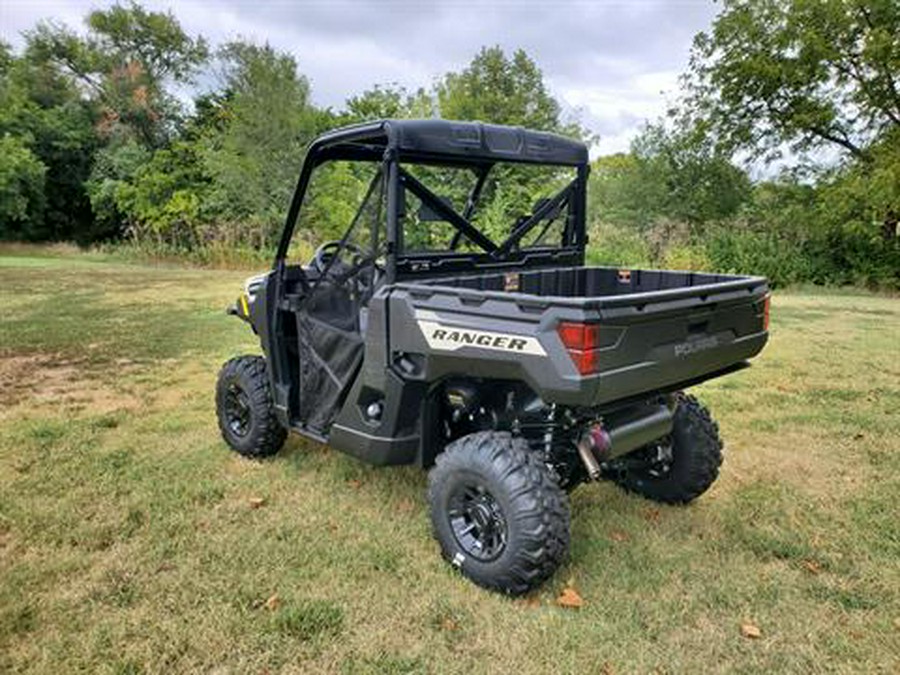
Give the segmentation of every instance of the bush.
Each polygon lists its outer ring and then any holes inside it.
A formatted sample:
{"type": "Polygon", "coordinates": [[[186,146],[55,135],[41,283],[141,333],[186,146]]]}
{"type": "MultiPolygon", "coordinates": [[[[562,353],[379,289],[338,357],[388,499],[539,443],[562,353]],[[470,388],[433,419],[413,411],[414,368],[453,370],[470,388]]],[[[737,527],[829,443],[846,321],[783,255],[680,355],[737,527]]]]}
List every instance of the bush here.
{"type": "Polygon", "coordinates": [[[701,244],[680,244],[673,246],[666,250],[662,258],[662,262],[661,266],[667,269],[680,270],[703,271],[713,271],[713,266],[707,254],[705,246],[701,244]]]}
{"type": "Polygon", "coordinates": [[[590,228],[589,242],[586,257],[588,263],[594,265],[625,266],[639,268],[652,266],[652,259],[650,247],[645,237],[626,227],[619,227],[605,223],[599,223],[590,228]]]}
{"type": "Polygon", "coordinates": [[[900,288],[900,249],[896,241],[891,242],[869,235],[835,229],[800,240],[763,231],[742,230],[725,224],[710,233],[705,247],[711,269],[730,273],[765,275],[775,287],[806,282],[829,285],[859,284],[871,287],[900,288]]]}

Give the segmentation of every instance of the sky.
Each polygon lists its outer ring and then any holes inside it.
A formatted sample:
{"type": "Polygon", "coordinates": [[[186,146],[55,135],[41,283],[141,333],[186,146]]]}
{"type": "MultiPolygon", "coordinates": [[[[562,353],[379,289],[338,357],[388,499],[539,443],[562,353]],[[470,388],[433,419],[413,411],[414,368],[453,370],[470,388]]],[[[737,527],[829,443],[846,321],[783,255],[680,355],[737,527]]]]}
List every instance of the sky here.
{"type": "MultiPolygon", "coordinates": [[[[340,110],[347,98],[377,84],[398,84],[411,90],[431,85],[446,72],[463,69],[482,46],[500,45],[509,53],[522,47],[543,71],[546,83],[567,112],[601,138],[592,155],[625,151],[645,120],[659,117],[677,94],[677,79],[686,67],[693,35],[708,28],[718,8],[711,0],[518,1],[346,0],[317,1],[295,0],[220,0],[164,2],[143,1],[147,8],[171,10],[188,33],[205,35],[214,45],[237,37],[271,45],[295,55],[300,71],[310,79],[314,103],[340,110]]],[[[21,47],[21,33],[41,19],[52,19],[82,30],[84,16],[92,9],[112,4],[101,0],[0,0],[0,38],[21,47]]]]}

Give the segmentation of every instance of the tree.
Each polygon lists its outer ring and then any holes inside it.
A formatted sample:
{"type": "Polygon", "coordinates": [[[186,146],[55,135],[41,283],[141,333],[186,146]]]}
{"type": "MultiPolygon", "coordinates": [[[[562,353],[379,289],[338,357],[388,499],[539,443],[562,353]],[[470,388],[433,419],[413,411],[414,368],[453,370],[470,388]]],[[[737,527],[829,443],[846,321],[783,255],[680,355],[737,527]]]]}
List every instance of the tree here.
{"type": "MultiPolygon", "coordinates": [[[[482,48],[465,69],[448,73],[434,86],[439,116],[445,119],[474,120],[490,123],[518,126],[563,134],[582,139],[587,135],[578,124],[563,122],[561,114],[561,106],[551,94],[536,63],[521,48],[508,57],[499,46],[482,48]]],[[[548,171],[546,167],[520,166],[498,166],[492,171],[482,194],[481,205],[475,215],[489,235],[499,239],[509,234],[509,228],[518,216],[530,212],[538,198],[546,197],[554,184],[565,185],[566,171],[548,171]]]]}
{"type": "Polygon", "coordinates": [[[577,125],[562,123],[560,105],[550,93],[543,79],[543,75],[536,63],[520,48],[509,59],[499,46],[482,48],[466,68],[458,73],[447,73],[435,88],[440,116],[446,119],[475,120],[500,124],[517,125],[529,128],[580,136],[584,133],[577,125]]]}
{"type": "Polygon", "coordinates": [[[410,94],[404,87],[377,85],[376,86],[348,99],[346,105],[347,110],[341,121],[346,123],[395,118],[431,118],[435,112],[435,105],[433,97],[423,88],[418,89],[415,93],[410,94]]]}
{"type": "MultiPolygon", "coordinates": [[[[0,136],[9,135],[26,148],[44,167],[42,178],[44,193],[41,197],[42,208],[32,212],[29,218],[27,236],[32,239],[69,239],[77,234],[78,229],[90,221],[91,215],[84,185],[90,171],[91,156],[96,146],[96,139],[93,127],[95,117],[91,105],[83,99],[76,87],[53,66],[44,62],[36,62],[27,55],[17,56],[5,47],[0,68],[0,136]]],[[[0,157],[0,164],[13,161],[12,157],[0,157]]]]}
{"type": "Polygon", "coordinates": [[[160,147],[172,136],[178,119],[180,106],[164,87],[171,82],[189,82],[196,68],[206,60],[208,52],[205,40],[188,36],[171,13],[151,12],[133,2],[126,6],[116,4],[106,10],[94,10],[87,17],[88,35],[83,38],[65,26],[44,22],[26,34],[28,57],[35,62],[52,64],[79,83],[98,104],[102,117],[99,129],[105,136],[124,135],[132,136],[147,147],[160,147]]]}
{"type": "Polygon", "coordinates": [[[732,164],[714,145],[702,127],[667,126],[662,121],[645,126],[632,144],[631,153],[598,158],[595,162],[591,180],[589,212],[592,218],[618,225],[625,225],[647,230],[662,218],[692,226],[696,234],[708,223],[733,216],[750,197],[751,183],[746,173],[732,164]]]}
{"type": "Polygon", "coordinates": [[[866,162],[872,159],[867,146],[891,128],[900,128],[900,2],[886,0],[725,0],[722,12],[714,19],[712,31],[696,35],[686,81],[688,89],[687,107],[694,116],[708,120],[720,140],[731,150],[742,150],[754,157],[775,158],[785,144],[797,153],[830,146],[846,156],[866,162]]]}
{"type": "Polygon", "coordinates": [[[15,60],[11,45],[4,40],[0,40],[0,76],[5,76],[15,60]]]}
{"type": "Polygon", "coordinates": [[[226,93],[221,100],[222,130],[205,137],[203,154],[205,167],[213,182],[210,211],[226,221],[253,220],[259,229],[259,242],[270,243],[282,220],[301,166],[304,150],[319,129],[322,117],[309,101],[309,81],[298,73],[296,61],[289,55],[278,52],[268,45],[260,46],[235,41],[222,48],[219,55],[223,67],[222,88],[226,93]]]}
{"type": "Polygon", "coordinates": [[[41,228],[43,221],[45,178],[47,168],[29,149],[21,140],[10,136],[2,136],[0,140],[0,197],[0,239],[40,239],[41,228]]]}
{"type": "Polygon", "coordinates": [[[750,196],[751,184],[746,173],[732,164],[727,156],[716,147],[702,124],[690,126],[679,125],[669,128],[659,121],[655,124],[647,124],[632,145],[632,150],[639,162],[644,165],[644,173],[649,180],[658,182],[662,187],[659,211],[670,218],[686,222],[695,227],[732,216],[750,196]]]}
{"type": "Polygon", "coordinates": [[[649,171],[647,165],[632,152],[599,157],[592,165],[588,195],[588,218],[592,223],[601,222],[645,230],[662,211],[666,199],[664,183],[656,173],[649,171]]]}

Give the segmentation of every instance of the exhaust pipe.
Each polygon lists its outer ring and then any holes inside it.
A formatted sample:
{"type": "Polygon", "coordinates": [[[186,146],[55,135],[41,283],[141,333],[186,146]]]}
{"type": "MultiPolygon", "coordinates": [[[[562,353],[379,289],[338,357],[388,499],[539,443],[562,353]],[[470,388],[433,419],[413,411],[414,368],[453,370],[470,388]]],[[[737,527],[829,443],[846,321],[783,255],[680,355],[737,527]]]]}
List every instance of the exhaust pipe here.
{"type": "Polygon", "coordinates": [[[599,480],[602,472],[598,456],[602,457],[609,447],[610,443],[610,435],[598,424],[587,428],[576,443],[577,450],[591,480],[599,480]]]}
{"type": "Polygon", "coordinates": [[[607,425],[600,423],[589,426],[582,434],[576,444],[578,452],[588,474],[592,480],[600,479],[602,472],[602,464],[639,448],[670,433],[673,425],[674,409],[664,403],[641,406],[638,410],[629,411],[623,418],[607,425]]]}

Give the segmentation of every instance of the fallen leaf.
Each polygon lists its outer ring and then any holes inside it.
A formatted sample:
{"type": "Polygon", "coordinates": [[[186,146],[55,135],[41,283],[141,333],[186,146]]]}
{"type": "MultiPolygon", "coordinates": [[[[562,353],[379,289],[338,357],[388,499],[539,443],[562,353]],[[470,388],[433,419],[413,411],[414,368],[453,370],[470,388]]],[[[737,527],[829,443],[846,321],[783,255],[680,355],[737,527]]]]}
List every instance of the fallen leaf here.
{"type": "Polygon", "coordinates": [[[600,671],[599,671],[601,675],[614,675],[614,670],[612,666],[609,662],[604,662],[601,666],[600,671]]]}
{"type": "Polygon", "coordinates": [[[520,599],[518,602],[525,607],[530,608],[536,608],[540,606],[540,598],[536,595],[531,595],[520,599]]]}
{"type": "Polygon", "coordinates": [[[262,497],[251,497],[248,501],[249,505],[251,509],[258,509],[266,504],[266,499],[262,497]]]}
{"type": "Polygon", "coordinates": [[[281,603],[281,599],[277,594],[273,594],[265,601],[264,606],[268,611],[274,611],[280,607],[281,603]]]}
{"type": "Polygon", "coordinates": [[[459,626],[452,618],[446,617],[441,621],[441,627],[445,630],[454,631],[459,629],[459,626]]]}
{"type": "Polygon", "coordinates": [[[352,479],[347,481],[347,484],[351,487],[358,489],[361,487],[361,481],[357,479],[352,479]]]}
{"type": "Polygon", "coordinates": [[[559,596],[556,601],[559,606],[569,608],[579,608],[583,606],[584,601],[581,597],[573,588],[568,587],[563,589],[562,593],[559,596]]]}
{"type": "Polygon", "coordinates": [[[616,542],[625,542],[630,538],[626,532],[619,530],[613,530],[610,534],[610,539],[616,542]]]}
{"type": "Polygon", "coordinates": [[[812,574],[819,574],[821,571],[821,566],[817,561],[807,559],[802,561],[802,565],[805,570],[812,574]]]}
{"type": "Polygon", "coordinates": [[[762,634],[760,628],[754,624],[750,623],[745,623],[740,626],[741,633],[744,637],[752,639],[757,639],[762,637],[762,634]]]}
{"type": "Polygon", "coordinates": [[[861,440],[865,437],[863,433],[859,432],[857,433],[855,433],[853,437],[855,441],[856,440],[861,440]]]}
{"type": "Polygon", "coordinates": [[[404,513],[408,513],[413,511],[414,507],[413,501],[407,498],[400,499],[398,506],[398,510],[404,513]]]}
{"type": "Polygon", "coordinates": [[[651,508],[646,509],[643,514],[645,519],[650,522],[655,523],[659,522],[661,514],[660,510],[657,508],[651,508]]]}

